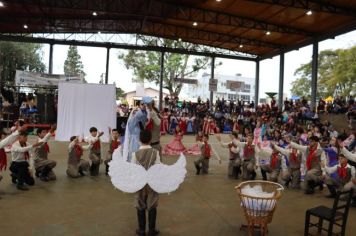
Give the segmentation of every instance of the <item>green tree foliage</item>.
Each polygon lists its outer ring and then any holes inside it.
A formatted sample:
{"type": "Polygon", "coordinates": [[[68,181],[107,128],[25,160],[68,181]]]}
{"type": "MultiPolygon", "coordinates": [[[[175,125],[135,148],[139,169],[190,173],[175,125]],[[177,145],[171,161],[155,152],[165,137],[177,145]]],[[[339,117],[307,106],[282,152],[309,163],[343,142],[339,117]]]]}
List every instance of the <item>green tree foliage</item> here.
{"type": "Polygon", "coordinates": [[[41,59],[41,53],[42,53],[40,44],[25,43],[9,42],[0,42],[0,67],[1,79],[4,81],[9,81],[14,82],[16,70],[25,70],[33,72],[44,72],[46,68],[44,64],[41,59]]]}
{"type": "MultiPolygon", "coordinates": [[[[210,58],[204,57],[195,57],[191,66],[188,62],[190,55],[176,54],[166,52],[164,58],[164,66],[163,87],[169,91],[171,96],[178,96],[182,88],[182,84],[175,81],[175,78],[186,78],[195,76],[199,70],[204,69],[210,64],[210,58]]],[[[120,54],[118,59],[123,59],[125,65],[127,69],[132,69],[134,74],[133,81],[140,82],[146,81],[155,82],[158,86],[160,79],[160,58],[161,54],[157,52],[143,51],[137,51],[131,50],[126,54],[120,54]]],[[[181,47],[193,49],[194,45],[183,42],[165,39],[163,39],[163,43],[168,47],[181,47]]],[[[143,40],[146,45],[154,45],[156,39],[151,39],[153,38],[143,36],[143,40]]]]}
{"type": "MultiPolygon", "coordinates": [[[[356,91],[356,46],[347,49],[327,50],[319,52],[318,65],[319,65],[318,72],[318,77],[317,96],[321,98],[325,98],[329,96],[335,96],[339,95],[344,96],[348,96],[352,91],[356,91]]],[[[295,75],[299,78],[292,82],[291,94],[299,96],[309,98],[311,94],[311,89],[310,85],[311,81],[311,60],[309,63],[301,65],[295,72],[295,75]]]]}
{"type": "Polygon", "coordinates": [[[116,88],[116,100],[120,100],[118,99],[123,98],[125,92],[120,88],[116,88]]]}
{"type": "Polygon", "coordinates": [[[82,75],[84,78],[86,74],[85,74],[83,65],[82,63],[80,54],[78,52],[77,46],[73,46],[71,45],[68,50],[67,57],[64,63],[64,74],[67,76],[73,76],[82,75]]]}

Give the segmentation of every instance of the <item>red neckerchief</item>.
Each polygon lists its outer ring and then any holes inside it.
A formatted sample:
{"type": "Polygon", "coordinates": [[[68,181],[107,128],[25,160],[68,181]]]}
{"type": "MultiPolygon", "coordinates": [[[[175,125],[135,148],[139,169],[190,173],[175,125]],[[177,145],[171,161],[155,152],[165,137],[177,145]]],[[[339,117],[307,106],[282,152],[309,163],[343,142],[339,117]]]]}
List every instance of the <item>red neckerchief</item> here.
{"type": "Polygon", "coordinates": [[[246,144],[244,148],[244,153],[243,151],[244,157],[247,157],[251,155],[252,153],[253,155],[253,149],[252,145],[248,144],[246,144]]]}
{"type": "Polygon", "coordinates": [[[101,146],[100,143],[100,142],[98,139],[93,145],[93,149],[95,150],[99,150],[101,146]]]}
{"type": "Polygon", "coordinates": [[[344,179],[347,177],[347,163],[345,164],[343,164],[338,167],[338,174],[339,178],[344,179]]]}
{"type": "Polygon", "coordinates": [[[111,146],[112,150],[113,151],[119,147],[120,143],[120,141],[118,140],[112,140],[111,146]]]}
{"type": "Polygon", "coordinates": [[[80,159],[83,154],[83,150],[80,145],[76,144],[75,144],[74,148],[76,157],[79,159],[80,159]]]}
{"type": "MultiPolygon", "coordinates": [[[[25,160],[29,160],[30,156],[28,151],[26,151],[25,153],[24,151],[25,160]]],[[[26,147],[27,146],[26,143],[22,144],[21,142],[20,145],[22,147],[26,147]]]]}
{"type": "Polygon", "coordinates": [[[146,125],[146,130],[152,131],[153,129],[153,121],[151,118],[146,125]]]}
{"type": "Polygon", "coordinates": [[[271,164],[270,162],[271,169],[275,169],[277,167],[278,159],[278,153],[274,152],[273,154],[272,152],[271,164]]]}
{"type": "Polygon", "coordinates": [[[206,158],[210,158],[211,152],[209,144],[206,142],[204,142],[204,157],[206,158]]]}
{"type": "Polygon", "coordinates": [[[317,149],[317,145],[315,148],[311,148],[309,149],[309,153],[307,157],[306,164],[307,170],[310,170],[311,168],[312,162],[315,157],[315,155],[314,155],[317,149]]]}
{"type": "Polygon", "coordinates": [[[47,141],[44,145],[44,149],[46,153],[49,153],[50,152],[49,147],[47,143],[47,141]]]}
{"type": "Polygon", "coordinates": [[[4,169],[5,170],[6,170],[7,164],[7,158],[6,153],[3,147],[2,149],[1,147],[0,152],[0,171],[4,169]]]}
{"type": "Polygon", "coordinates": [[[298,162],[297,155],[297,150],[294,149],[293,148],[290,156],[291,162],[297,163],[298,162]]]}

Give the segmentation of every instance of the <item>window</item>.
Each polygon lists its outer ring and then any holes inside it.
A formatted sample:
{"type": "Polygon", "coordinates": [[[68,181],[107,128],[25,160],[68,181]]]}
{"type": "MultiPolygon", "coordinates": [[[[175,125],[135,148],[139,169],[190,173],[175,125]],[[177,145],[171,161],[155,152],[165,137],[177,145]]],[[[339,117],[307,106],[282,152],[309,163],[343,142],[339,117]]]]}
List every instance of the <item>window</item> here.
{"type": "Polygon", "coordinates": [[[250,96],[248,95],[241,95],[241,99],[245,101],[250,101],[250,96]]]}
{"type": "Polygon", "coordinates": [[[244,90],[243,88],[242,92],[248,92],[249,93],[251,89],[251,85],[249,84],[245,84],[244,86],[244,90]]]}

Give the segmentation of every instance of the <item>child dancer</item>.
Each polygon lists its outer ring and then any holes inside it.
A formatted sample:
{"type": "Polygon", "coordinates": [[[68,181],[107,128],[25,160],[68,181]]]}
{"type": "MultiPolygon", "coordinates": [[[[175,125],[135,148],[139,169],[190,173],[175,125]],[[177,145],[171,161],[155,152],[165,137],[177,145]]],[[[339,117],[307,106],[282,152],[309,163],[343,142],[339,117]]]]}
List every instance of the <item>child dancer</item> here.
{"type": "Polygon", "coordinates": [[[282,162],[283,158],[279,153],[275,147],[275,145],[272,145],[272,150],[270,149],[261,149],[259,144],[258,147],[258,156],[264,158],[268,158],[269,160],[264,164],[260,166],[263,179],[263,180],[267,180],[267,173],[271,174],[270,175],[270,181],[277,182],[278,182],[278,178],[281,170],[282,168],[282,162]]]}
{"type": "MultiPolygon", "coordinates": [[[[136,234],[140,236],[145,236],[146,226],[146,209],[148,212],[148,221],[149,229],[148,236],[154,236],[160,233],[156,228],[156,223],[157,209],[159,197],[158,193],[151,189],[150,185],[145,185],[142,189],[137,192],[135,197],[136,201],[136,205],[138,222],[139,227],[136,231],[136,234]]],[[[138,164],[142,166],[147,170],[154,164],[159,164],[160,160],[159,151],[155,149],[150,146],[152,136],[150,131],[146,130],[142,130],[140,134],[140,139],[141,145],[138,151],[133,153],[131,162],[138,164]]]]}
{"type": "MultiPolygon", "coordinates": [[[[12,144],[16,139],[19,135],[19,133],[24,131],[26,129],[23,127],[19,126],[14,132],[5,138],[1,140],[0,145],[0,172],[3,170],[6,170],[7,166],[7,158],[5,150],[5,147],[12,144]]],[[[1,139],[4,134],[2,129],[0,129],[0,131],[1,139]]],[[[0,182],[2,179],[2,175],[0,174],[0,182]]]]}
{"type": "Polygon", "coordinates": [[[301,171],[300,171],[302,159],[302,153],[297,150],[298,149],[292,148],[282,148],[277,145],[274,145],[274,148],[279,152],[287,157],[288,163],[288,169],[282,177],[282,178],[285,182],[285,186],[288,187],[290,182],[292,182],[291,188],[295,189],[299,189],[300,185],[301,171]]]}
{"type": "Polygon", "coordinates": [[[187,149],[186,153],[190,155],[196,156],[200,156],[201,155],[201,151],[199,145],[202,141],[203,143],[203,138],[204,136],[202,131],[198,131],[198,134],[196,136],[196,141],[197,143],[193,145],[193,146],[188,149],[187,149]]]}
{"type": "Polygon", "coordinates": [[[27,144],[27,134],[24,130],[19,133],[19,139],[13,144],[11,148],[12,162],[10,168],[13,183],[17,183],[17,189],[25,191],[29,190],[27,186],[23,185],[26,184],[31,186],[35,183],[34,179],[32,175],[33,166],[33,162],[29,163],[30,157],[29,151],[31,151],[35,148],[42,145],[44,142],[40,141],[33,145],[27,144]]]}
{"type": "Polygon", "coordinates": [[[175,132],[175,136],[173,140],[164,147],[162,153],[164,155],[180,155],[178,154],[183,153],[187,150],[186,149],[182,142],[183,134],[179,126],[176,126],[175,132]]]}
{"type": "Polygon", "coordinates": [[[49,147],[47,143],[49,140],[56,127],[52,126],[49,133],[46,129],[38,128],[37,131],[38,141],[43,141],[43,144],[39,146],[34,149],[34,165],[36,170],[35,175],[41,179],[41,180],[46,182],[52,180],[56,180],[56,176],[54,172],[53,173],[53,168],[57,165],[56,161],[48,159],[49,147]]]}
{"type": "MultiPolygon", "coordinates": [[[[196,174],[199,175],[200,173],[201,170],[202,172],[202,174],[208,174],[209,166],[209,162],[211,155],[212,151],[212,147],[211,146],[208,142],[209,138],[209,134],[204,134],[203,142],[198,144],[200,145],[199,146],[201,151],[201,155],[199,159],[194,162],[196,169],[196,174]]],[[[217,159],[218,159],[220,164],[221,164],[221,160],[219,156],[217,155],[216,154],[217,159]]]]}
{"type": "Polygon", "coordinates": [[[105,161],[104,161],[106,168],[105,174],[108,175],[109,165],[108,163],[112,160],[112,155],[116,148],[117,149],[120,145],[121,143],[119,139],[120,135],[117,129],[111,129],[109,126],[109,135],[110,133],[109,146],[108,155],[105,161]]]}
{"type": "Polygon", "coordinates": [[[169,121],[168,122],[169,116],[169,115],[165,110],[165,113],[164,111],[162,115],[161,130],[161,135],[166,135],[164,134],[168,133],[169,121]]]}
{"type": "Polygon", "coordinates": [[[323,165],[323,172],[327,173],[326,179],[326,183],[328,187],[330,193],[329,198],[334,198],[336,195],[336,190],[345,191],[349,190],[356,184],[355,169],[355,168],[347,163],[347,159],[343,154],[339,154],[338,156],[339,164],[335,166],[331,167],[325,167],[325,165],[323,165]],[[334,173],[338,173],[336,178],[332,178],[330,175],[334,173]]]}
{"type": "Polygon", "coordinates": [[[68,166],[66,172],[66,173],[69,177],[76,178],[80,177],[85,175],[83,171],[88,171],[89,167],[89,161],[85,160],[81,158],[83,154],[83,150],[87,150],[91,149],[93,143],[89,143],[89,144],[85,146],[81,146],[79,143],[78,137],[73,135],[70,139],[70,143],[68,147],[68,166]]]}
{"type": "Polygon", "coordinates": [[[93,144],[90,149],[89,155],[89,159],[91,160],[90,172],[91,176],[97,176],[99,173],[99,169],[101,161],[101,148],[100,137],[105,133],[101,132],[98,132],[97,128],[95,127],[91,127],[90,130],[89,129],[91,135],[86,141],[93,144]]]}
{"type": "Polygon", "coordinates": [[[223,147],[229,148],[229,156],[228,173],[228,177],[237,179],[239,174],[241,173],[241,167],[240,148],[235,144],[238,140],[238,133],[234,131],[233,131],[230,137],[231,137],[232,141],[227,143],[222,143],[221,140],[220,136],[217,136],[217,138],[220,143],[223,147]]]}

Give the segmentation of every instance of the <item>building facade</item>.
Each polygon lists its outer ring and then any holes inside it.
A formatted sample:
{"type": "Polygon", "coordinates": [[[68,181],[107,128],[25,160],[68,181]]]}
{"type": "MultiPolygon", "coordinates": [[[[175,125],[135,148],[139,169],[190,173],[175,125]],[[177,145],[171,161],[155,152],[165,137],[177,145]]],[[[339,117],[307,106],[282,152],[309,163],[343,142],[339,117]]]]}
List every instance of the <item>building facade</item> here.
{"type": "MultiPolygon", "coordinates": [[[[234,76],[218,74],[215,74],[214,79],[217,79],[217,91],[213,91],[213,103],[219,98],[220,99],[224,98],[224,100],[231,101],[231,100],[235,101],[241,99],[247,102],[255,101],[254,100],[255,82],[255,78],[250,78],[241,76],[241,74],[237,74],[234,76]],[[234,90],[230,89],[231,81],[237,82],[241,82],[242,84],[241,88],[234,90]]],[[[204,101],[210,99],[209,82],[211,75],[205,72],[198,80],[198,84],[194,85],[190,84],[184,84],[184,90],[186,94],[189,94],[189,99],[196,100],[199,96],[204,101]]]]}

